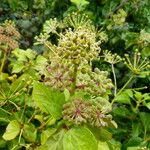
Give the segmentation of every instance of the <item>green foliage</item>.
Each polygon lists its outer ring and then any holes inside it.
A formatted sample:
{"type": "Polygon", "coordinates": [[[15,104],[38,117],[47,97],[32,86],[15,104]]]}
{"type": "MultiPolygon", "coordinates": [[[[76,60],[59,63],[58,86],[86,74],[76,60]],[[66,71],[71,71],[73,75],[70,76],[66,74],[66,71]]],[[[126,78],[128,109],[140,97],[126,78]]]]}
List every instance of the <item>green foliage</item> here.
{"type": "Polygon", "coordinates": [[[48,113],[54,117],[56,119],[60,119],[62,116],[62,105],[64,104],[65,100],[64,94],[63,94],[58,91],[50,90],[49,87],[46,86],[41,83],[35,82],[34,83],[33,88],[33,92],[32,94],[36,104],[42,111],[48,113]]]}
{"type": "Polygon", "coordinates": [[[36,0],[32,1],[28,0],[2,0],[0,6],[0,110],[0,149],[17,150],[21,149],[34,150],[117,150],[150,150],[150,95],[149,91],[150,73],[150,31],[149,29],[150,23],[149,13],[150,5],[150,0],[135,0],[131,1],[125,0],[103,0],[99,1],[87,0],[36,0]]]}

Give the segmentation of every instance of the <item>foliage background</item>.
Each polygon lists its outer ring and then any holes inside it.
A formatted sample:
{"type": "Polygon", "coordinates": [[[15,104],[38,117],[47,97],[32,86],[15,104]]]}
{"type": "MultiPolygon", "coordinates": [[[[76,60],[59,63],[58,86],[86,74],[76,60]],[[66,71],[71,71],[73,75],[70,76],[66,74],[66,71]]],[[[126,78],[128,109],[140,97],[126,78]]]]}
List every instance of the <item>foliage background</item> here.
{"type": "MultiPolygon", "coordinates": [[[[21,35],[20,43],[20,47],[24,49],[29,48],[33,49],[40,54],[44,51],[43,47],[34,45],[35,40],[34,37],[40,34],[43,25],[45,21],[51,18],[58,18],[59,21],[68,14],[75,11],[87,14],[94,23],[97,29],[98,29],[104,33],[100,35],[103,40],[101,47],[102,51],[104,50],[108,50],[119,55],[123,58],[125,53],[133,56],[137,48],[143,57],[150,58],[150,1],[148,0],[80,0],[12,0],[0,0],[0,23],[4,22],[6,19],[15,21],[17,27],[21,35]]],[[[145,126],[145,120],[150,118],[150,113],[148,108],[142,105],[139,109],[138,113],[133,111],[127,103],[123,103],[118,101],[113,108],[115,108],[112,114],[118,125],[118,129],[110,129],[113,134],[115,140],[114,142],[116,145],[122,143],[122,149],[127,149],[127,147],[134,147],[145,144],[144,141],[148,142],[147,147],[150,147],[149,140],[150,131],[150,127],[145,126]],[[143,130],[148,127],[148,137],[143,137],[141,133],[140,126],[143,126],[143,130]],[[127,119],[127,123],[123,122],[127,119]],[[143,141],[143,138],[147,139],[143,141]]],[[[150,91],[150,76],[143,75],[131,81],[131,83],[128,85],[128,89],[141,88],[140,93],[141,97],[150,91]],[[146,86],[148,88],[142,88],[146,86]]],[[[115,65],[115,70],[118,83],[118,88],[121,88],[126,82],[130,75],[130,73],[123,63],[119,63],[115,65]]],[[[103,60],[93,62],[93,68],[97,67],[103,70],[109,71],[111,77],[113,80],[113,75],[108,63],[103,60]]],[[[135,95],[137,92],[132,91],[133,96],[129,97],[129,93],[127,90],[127,94],[123,95],[127,99],[133,100],[133,105],[135,104],[134,99],[141,99],[135,95]]],[[[121,97],[119,101],[122,101],[121,97]]]]}

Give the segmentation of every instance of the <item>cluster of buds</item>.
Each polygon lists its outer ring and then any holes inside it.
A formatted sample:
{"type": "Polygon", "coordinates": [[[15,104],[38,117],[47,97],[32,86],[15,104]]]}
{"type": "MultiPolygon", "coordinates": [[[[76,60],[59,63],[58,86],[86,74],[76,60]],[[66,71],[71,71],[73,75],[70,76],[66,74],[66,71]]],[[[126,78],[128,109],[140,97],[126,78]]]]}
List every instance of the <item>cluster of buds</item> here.
{"type": "Polygon", "coordinates": [[[81,99],[76,99],[74,100],[69,102],[65,104],[64,103],[63,110],[63,119],[67,121],[71,124],[78,125],[85,124],[85,123],[89,124],[93,126],[100,127],[107,127],[108,125],[112,120],[112,119],[111,115],[108,115],[106,114],[110,112],[110,109],[105,109],[104,106],[106,105],[100,104],[102,103],[98,100],[93,101],[93,100],[88,101],[81,99]]]}
{"type": "Polygon", "coordinates": [[[124,64],[136,75],[138,75],[143,71],[149,67],[150,63],[150,61],[146,58],[142,59],[140,51],[139,53],[137,49],[134,54],[133,59],[130,59],[128,54],[125,54],[124,64]]]}
{"type": "Polygon", "coordinates": [[[20,35],[18,31],[17,31],[13,22],[11,21],[6,20],[1,26],[0,24],[0,44],[1,46],[5,45],[3,46],[8,46],[8,48],[12,50],[13,49],[18,48],[19,46],[18,39],[19,41],[20,35]]]}
{"type": "Polygon", "coordinates": [[[150,44],[150,33],[144,30],[141,30],[140,33],[138,40],[138,44],[144,46],[142,47],[147,46],[150,44]]]}
{"type": "Polygon", "coordinates": [[[72,69],[68,65],[63,63],[64,64],[52,62],[51,64],[47,66],[44,72],[44,77],[45,75],[44,82],[45,84],[50,86],[56,89],[58,89],[62,91],[66,88],[69,90],[70,89],[73,82],[74,82],[72,69]]]}
{"type": "Polygon", "coordinates": [[[97,33],[93,26],[91,22],[86,15],[82,15],[77,13],[72,13],[71,15],[64,19],[63,24],[65,21],[66,30],[60,30],[63,31],[59,33],[56,31],[59,26],[60,29],[60,23],[55,19],[51,19],[44,24],[43,28],[43,32],[46,35],[41,35],[41,39],[37,39],[39,43],[43,43],[50,51],[49,56],[51,63],[50,65],[46,67],[44,74],[45,78],[44,79],[45,84],[58,89],[62,91],[66,88],[73,94],[77,90],[83,91],[95,96],[102,96],[107,94],[107,90],[110,90],[113,86],[110,79],[107,78],[108,74],[106,72],[95,69],[95,71],[92,71],[91,62],[99,57],[100,50],[100,46],[101,41],[97,39],[97,33]],[[50,33],[56,34],[58,38],[56,45],[49,41],[50,33]],[[86,28],[84,23],[88,24],[88,27],[86,28]],[[68,29],[68,26],[73,27],[68,29]]]}
{"type": "Polygon", "coordinates": [[[106,94],[107,90],[110,90],[113,86],[113,85],[110,79],[108,77],[107,79],[108,73],[107,71],[101,71],[97,68],[95,68],[93,73],[92,71],[91,71],[87,73],[79,73],[77,77],[77,86],[76,84],[77,90],[82,90],[93,95],[97,95],[102,96],[105,94],[106,94]]]}
{"type": "Polygon", "coordinates": [[[44,74],[45,78],[44,79],[44,83],[49,86],[62,91],[66,88],[71,92],[72,88],[71,90],[72,85],[74,82],[76,80],[75,90],[78,91],[83,91],[92,95],[97,96],[97,95],[102,96],[106,94],[108,90],[112,89],[113,85],[110,79],[108,77],[107,79],[108,73],[109,72],[103,71],[98,70],[100,69],[95,68],[93,72],[85,68],[83,72],[83,70],[78,71],[76,79],[75,79],[73,74],[74,74],[73,70],[73,66],[71,67],[70,65],[63,63],[58,63],[54,62],[49,65],[46,68],[43,74],[44,74]]]}
{"type": "Polygon", "coordinates": [[[96,58],[97,58],[98,55],[100,51],[100,46],[99,48],[100,41],[96,42],[96,34],[85,28],[80,27],[75,30],[73,30],[70,28],[67,30],[66,30],[65,34],[60,34],[60,38],[58,42],[58,46],[56,47],[56,51],[61,58],[64,59],[65,59],[74,64],[80,65],[79,64],[86,61],[90,61],[96,58]]]}
{"type": "Polygon", "coordinates": [[[115,25],[119,25],[120,26],[124,25],[126,17],[127,17],[127,13],[122,9],[119,9],[117,13],[118,14],[113,15],[113,20],[115,24],[115,25]]]}

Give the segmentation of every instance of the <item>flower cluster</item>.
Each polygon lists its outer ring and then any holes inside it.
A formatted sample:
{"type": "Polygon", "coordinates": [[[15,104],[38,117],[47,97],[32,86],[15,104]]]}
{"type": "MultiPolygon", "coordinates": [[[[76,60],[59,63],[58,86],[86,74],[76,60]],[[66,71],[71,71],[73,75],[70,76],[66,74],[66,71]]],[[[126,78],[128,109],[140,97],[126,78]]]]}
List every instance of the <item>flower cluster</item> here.
{"type": "Polygon", "coordinates": [[[142,59],[141,54],[137,49],[134,54],[133,59],[130,59],[128,54],[125,54],[124,63],[135,75],[139,75],[140,73],[146,69],[148,69],[149,65],[150,65],[150,61],[146,58],[142,59]]]}
{"type": "Polygon", "coordinates": [[[87,73],[79,73],[77,77],[77,86],[76,84],[77,90],[82,90],[93,95],[101,95],[101,96],[105,94],[108,91],[106,90],[110,90],[113,86],[113,85],[110,79],[106,77],[108,76],[108,72],[104,71],[101,71],[97,68],[95,68],[93,73],[92,71],[91,71],[87,73]]]}
{"type": "MultiPolygon", "coordinates": [[[[97,100],[91,101],[93,100],[88,101],[81,99],[76,99],[72,101],[65,104],[64,103],[63,110],[63,119],[67,121],[72,124],[79,125],[86,123],[87,123],[93,126],[100,127],[104,127],[108,126],[109,123],[111,123],[112,119],[111,115],[107,115],[107,113],[109,113],[111,109],[105,108],[105,102],[101,100],[97,100]],[[103,103],[100,102],[102,101],[103,103]]],[[[105,101],[108,103],[106,100],[105,101]]]]}
{"type": "Polygon", "coordinates": [[[66,88],[69,89],[70,89],[71,85],[72,84],[74,80],[73,77],[73,73],[71,68],[66,64],[64,64],[52,62],[51,64],[47,66],[44,72],[44,77],[45,75],[44,82],[45,84],[50,86],[56,89],[58,89],[62,91],[66,88]]]}
{"type": "Polygon", "coordinates": [[[80,27],[75,30],[73,30],[70,28],[67,30],[66,30],[65,34],[60,34],[60,38],[58,42],[58,46],[57,46],[55,51],[56,51],[59,56],[63,59],[65,59],[74,64],[78,64],[77,65],[81,64],[81,63],[86,61],[90,61],[96,58],[97,58],[98,55],[100,51],[100,46],[99,48],[100,41],[96,42],[96,34],[85,28],[80,27]]]}
{"type": "Polygon", "coordinates": [[[115,53],[116,54],[112,54],[110,51],[106,50],[103,52],[104,56],[104,60],[109,63],[111,64],[115,64],[121,61],[122,60],[120,56],[115,53]]]}
{"type": "Polygon", "coordinates": [[[38,43],[42,43],[47,46],[50,52],[48,52],[51,63],[47,66],[43,75],[45,76],[44,80],[45,84],[58,89],[62,91],[66,88],[73,94],[76,90],[85,92],[95,96],[102,96],[107,94],[107,90],[110,90],[113,86],[110,79],[107,78],[107,72],[101,71],[97,69],[94,71],[92,71],[91,62],[99,57],[100,50],[100,45],[101,41],[97,37],[97,32],[93,27],[91,21],[84,15],[80,15],[76,13],[72,13],[67,20],[66,18],[60,23],[55,19],[51,19],[44,24],[43,29],[43,33],[48,36],[42,36],[38,38],[38,43]],[[51,33],[56,34],[58,38],[56,43],[54,45],[49,39],[51,33]],[[62,30],[58,30],[61,24],[65,22],[66,29],[62,30]],[[84,21],[90,25],[86,28],[84,23],[84,21]],[[62,31],[59,33],[56,31],[62,31]],[[67,27],[70,25],[71,28],[67,27]]]}
{"type": "Polygon", "coordinates": [[[74,13],[69,14],[65,17],[63,21],[66,26],[73,27],[74,29],[78,29],[77,28],[82,26],[83,27],[93,30],[95,29],[95,28],[92,23],[92,22],[86,14],[82,14],[81,16],[81,14],[77,12],[72,12],[74,13]]]}
{"type": "Polygon", "coordinates": [[[0,27],[0,45],[3,46],[3,45],[8,46],[9,49],[14,49],[18,47],[19,47],[19,45],[18,41],[20,37],[20,35],[18,31],[17,31],[13,22],[6,20],[5,23],[3,23],[0,27]]]}
{"type": "MultiPolygon", "coordinates": [[[[108,74],[106,71],[100,71],[99,69],[95,68],[94,72],[86,70],[85,69],[83,73],[83,67],[81,71],[80,69],[77,73],[75,88],[75,90],[79,91],[83,91],[92,95],[97,96],[97,95],[102,96],[107,93],[107,90],[110,90],[113,86],[113,85],[110,79],[107,78],[108,74]]],[[[70,66],[70,65],[59,63],[54,63],[54,62],[49,65],[46,68],[44,72],[44,77],[45,75],[44,82],[45,84],[50,86],[56,89],[58,89],[62,91],[66,88],[71,92],[71,88],[73,83],[75,80],[73,73],[73,67],[70,66]]]]}

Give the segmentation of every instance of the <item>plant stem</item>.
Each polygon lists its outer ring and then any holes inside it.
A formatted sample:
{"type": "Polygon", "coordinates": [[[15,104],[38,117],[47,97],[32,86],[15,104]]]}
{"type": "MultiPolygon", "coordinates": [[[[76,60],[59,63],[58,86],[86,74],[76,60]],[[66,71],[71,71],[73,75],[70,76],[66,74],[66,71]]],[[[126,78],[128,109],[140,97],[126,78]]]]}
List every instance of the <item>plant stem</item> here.
{"type": "Polygon", "coordinates": [[[117,94],[118,95],[122,92],[131,81],[134,77],[134,75],[131,75],[131,76],[127,82],[125,84],[119,91],[117,94]]]}
{"type": "Polygon", "coordinates": [[[114,98],[111,103],[112,106],[115,101],[115,97],[121,93],[131,81],[134,77],[134,75],[131,75],[131,76],[127,82],[125,84],[119,91],[114,98]]]}
{"type": "Polygon", "coordinates": [[[76,87],[77,73],[78,69],[78,65],[74,64],[74,68],[73,77],[73,81],[71,93],[73,95],[75,92],[76,87]]]}
{"type": "Polygon", "coordinates": [[[115,88],[114,86],[114,96],[116,96],[117,92],[117,85],[116,76],[114,68],[114,64],[111,64],[113,75],[115,88]]]}
{"type": "Polygon", "coordinates": [[[7,56],[7,50],[4,50],[4,54],[1,65],[0,70],[0,75],[3,71],[3,70],[7,56]]]}

